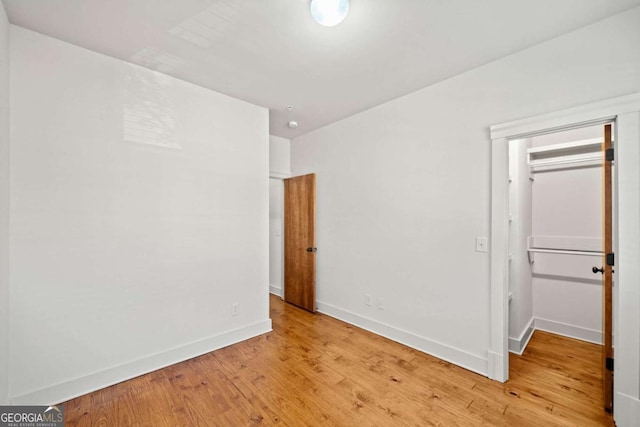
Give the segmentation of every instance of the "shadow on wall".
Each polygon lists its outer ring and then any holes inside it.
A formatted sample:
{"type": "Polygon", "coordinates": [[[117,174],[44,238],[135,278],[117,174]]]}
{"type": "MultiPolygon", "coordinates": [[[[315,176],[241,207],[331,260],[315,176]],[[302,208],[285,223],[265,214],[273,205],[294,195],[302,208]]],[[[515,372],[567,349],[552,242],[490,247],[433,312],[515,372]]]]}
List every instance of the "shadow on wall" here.
{"type": "Polygon", "coordinates": [[[123,105],[123,141],[156,146],[171,149],[182,149],[182,145],[178,144],[176,132],[177,116],[169,100],[167,88],[175,83],[172,78],[159,73],[152,73],[135,65],[131,65],[125,81],[125,97],[123,105]]]}

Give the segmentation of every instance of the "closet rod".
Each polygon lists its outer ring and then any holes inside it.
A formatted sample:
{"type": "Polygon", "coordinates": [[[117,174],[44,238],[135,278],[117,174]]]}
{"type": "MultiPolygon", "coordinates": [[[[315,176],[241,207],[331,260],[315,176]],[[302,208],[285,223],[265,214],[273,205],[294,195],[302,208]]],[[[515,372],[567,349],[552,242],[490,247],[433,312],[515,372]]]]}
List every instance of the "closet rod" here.
{"type": "Polygon", "coordinates": [[[570,255],[597,256],[601,256],[600,257],[604,256],[603,252],[591,251],[582,251],[572,250],[554,249],[532,248],[527,249],[529,252],[540,253],[567,254],[570,255]]]}

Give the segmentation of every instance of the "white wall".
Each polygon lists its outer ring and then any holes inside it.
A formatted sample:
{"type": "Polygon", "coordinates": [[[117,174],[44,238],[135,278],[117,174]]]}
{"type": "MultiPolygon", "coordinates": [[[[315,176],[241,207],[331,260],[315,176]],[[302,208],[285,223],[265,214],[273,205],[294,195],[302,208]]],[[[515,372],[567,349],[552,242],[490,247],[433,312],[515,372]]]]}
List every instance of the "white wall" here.
{"type": "Polygon", "coordinates": [[[488,129],[491,125],[634,92],[640,89],[640,57],[636,52],[640,42],[640,7],[507,57],[292,140],[292,173],[317,172],[318,243],[323,255],[318,257],[317,297],[320,310],[338,316],[485,374],[489,344],[489,256],[475,251],[475,236],[489,236],[490,208],[490,143],[488,129]],[[383,310],[364,305],[364,293],[383,298],[383,310]]]}
{"type": "Polygon", "coordinates": [[[509,213],[510,217],[509,228],[509,289],[511,296],[509,307],[509,350],[519,354],[522,352],[533,332],[532,274],[527,251],[528,238],[532,233],[532,191],[531,176],[527,160],[527,150],[531,145],[531,139],[509,141],[509,213]]]}
{"type": "Polygon", "coordinates": [[[284,191],[282,179],[291,176],[290,161],[290,140],[285,138],[269,135],[269,142],[270,181],[269,224],[270,235],[269,244],[269,274],[270,292],[279,296],[283,296],[284,276],[283,270],[284,244],[283,226],[284,222],[284,191]]]}
{"type": "Polygon", "coordinates": [[[289,175],[291,171],[290,158],[290,140],[288,139],[272,135],[269,135],[269,170],[271,175],[289,175]]]}
{"type": "MultiPolygon", "coordinates": [[[[602,343],[602,275],[593,275],[592,266],[602,266],[602,258],[597,256],[583,256],[556,254],[535,254],[532,267],[533,277],[533,307],[537,328],[597,343],[602,343]]],[[[566,168],[535,173],[535,180],[532,187],[532,235],[537,236],[554,236],[571,244],[584,240],[601,242],[595,247],[572,247],[584,250],[601,250],[602,222],[602,169],[599,165],[588,167],[566,168]]],[[[602,137],[602,126],[581,129],[579,138],[575,131],[532,138],[532,146],[539,147],[565,142],[602,137]]]]}
{"type": "Polygon", "coordinates": [[[270,330],[268,315],[268,110],[11,25],[11,265],[11,347],[12,397],[14,403],[53,403],[270,330]],[[239,316],[231,316],[232,303],[239,303],[239,316]]]}
{"type": "Polygon", "coordinates": [[[2,4],[0,1],[0,405],[7,404],[9,393],[9,293],[9,24],[2,4]]]}

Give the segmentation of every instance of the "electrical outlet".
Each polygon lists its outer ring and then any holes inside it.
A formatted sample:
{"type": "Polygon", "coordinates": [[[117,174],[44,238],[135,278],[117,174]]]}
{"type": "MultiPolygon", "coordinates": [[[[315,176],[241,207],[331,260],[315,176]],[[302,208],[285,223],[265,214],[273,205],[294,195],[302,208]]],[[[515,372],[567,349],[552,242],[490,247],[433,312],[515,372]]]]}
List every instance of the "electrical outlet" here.
{"type": "Polygon", "coordinates": [[[383,299],[381,298],[377,298],[377,307],[379,310],[383,310],[384,308],[383,299]]]}
{"type": "Polygon", "coordinates": [[[485,237],[477,237],[476,240],[476,252],[488,252],[488,239],[485,237]]]}
{"type": "Polygon", "coordinates": [[[372,305],[372,298],[370,294],[365,294],[365,305],[370,306],[372,305]]]}
{"type": "Polygon", "coordinates": [[[238,316],[239,314],[239,304],[237,303],[233,303],[231,306],[231,315],[234,316],[238,316]]]}

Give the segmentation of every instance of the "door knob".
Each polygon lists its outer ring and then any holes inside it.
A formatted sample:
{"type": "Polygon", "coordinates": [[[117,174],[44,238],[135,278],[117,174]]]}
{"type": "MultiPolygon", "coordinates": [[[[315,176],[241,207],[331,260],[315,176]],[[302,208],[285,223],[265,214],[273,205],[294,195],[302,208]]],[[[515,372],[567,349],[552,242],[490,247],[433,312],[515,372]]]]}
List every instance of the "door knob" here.
{"type": "Polygon", "coordinates": [[[306,250],[308,252],[317,252],[317,248],[308,247],[306,250]]]}
{"type": "Polygon", "coordinates": [[[603,267],[599,268],[598,268],[594,266],[592,269],[592,272],[595,274],[599,272],[602,274],[604,274],[604,269],[603,267]]]}

